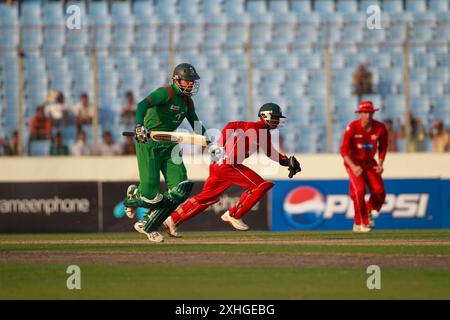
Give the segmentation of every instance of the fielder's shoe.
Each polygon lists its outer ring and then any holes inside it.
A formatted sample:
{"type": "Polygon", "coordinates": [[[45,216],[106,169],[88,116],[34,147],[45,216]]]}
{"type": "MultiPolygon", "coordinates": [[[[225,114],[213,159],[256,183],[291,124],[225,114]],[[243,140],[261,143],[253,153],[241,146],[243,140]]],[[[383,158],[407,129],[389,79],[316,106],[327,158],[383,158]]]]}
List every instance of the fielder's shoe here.
{"type": "MultiPolygon", "coordinates": [[[[128,199],[132,199],[135,198],[138,188],[137,186],[132,184],[127,189],[127,197],[128,199]]],[[[128,218],[132,219],[133,218],[134,218],[137,212],[137,208],[135,207],[125,207],[125,212],[128,218]]]]}
{"type": "Polygon", "coordinates": [[[353,227],[353,232],[356,233],[366,233],[371,231],[371,228],[367,226],[363,225],[358,225],[354,224],[353,227]]]}
{"type": "Polygon", "coordinates": [[[377,213],[377,211],[373,210],[372,210],[368,212],[369,224],[368,226],[373,229],[374,227],[375,229],[375,221],[374,217],[377,213]]]}
{"type": "Polygon", "coordinates": [[[248,225],[245,224],[242,220],[243,219],[237,219],[230,216],[229,211],[226,211],[221,217],[222,220],[231,224],[234,228],[238,230],[245,231],[249,229],[248,225]]]}
{"type": "Polygon", "coordinates": [[[177,228],[170,215],[163,223],[163,226],[165,230],[169,235],[170,236],[176,238],[181,238],[182,236],[177,232],[177,228]]]}
{"type": "Polygon", "coordinates": [[[150,241],[155,242],[164,242],[164,239],[162,235],[155,231],[149,233],[144,230],[145,222],[143,221],[139,221],[134,224],[134,229],[138,232],[142,234],[145,234],[150,241]]]}

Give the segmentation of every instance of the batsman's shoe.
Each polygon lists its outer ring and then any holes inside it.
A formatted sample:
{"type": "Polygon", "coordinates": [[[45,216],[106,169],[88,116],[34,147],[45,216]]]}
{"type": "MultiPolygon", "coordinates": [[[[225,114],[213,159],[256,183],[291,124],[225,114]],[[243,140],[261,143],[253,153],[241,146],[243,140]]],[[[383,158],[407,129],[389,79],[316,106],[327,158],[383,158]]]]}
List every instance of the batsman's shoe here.
{"type": "Polygon", "coordinates": [[[177,228],[170,215],[163,223],[163,226],[165,230],[169,235],[169,236],[177,238],[181,238],[182,236],[177,232],[177,228]]]}
{"type": "Polygon", "coordinates": [[[222,220],[229,223],[230,224],[236,229],[241,231],[245,231],[249,229],[248,225],[245,224],[242,220],[243,219],[237,219],[230,216],[229,211],[226,211],[221,217],[222,220]]]}
{"type": "Polygon", "coordinates": [[[371,229],[375,228],[375,221],[374,217],[377,213],[377,211],[373,210],[372,210],[368,212],[369,225],[368,225],[371,229]]]}
{"type": "Polygon", "coordinates": [[[151,232],[146,232],[144,229],[145,222],[143,221],[139,221],[134,224],[134,229],[138,232],[142,234],[145,234],[150,241],[155,242],[164,242],[164,239],[162,235],[155,231],[151,232]]]}
{"type": "Polygon", "coordinates": [[[353,227],[353,232],[356,233],[366,233],[371,231],[371,228],[367,226],[363,225],[358,225],[354,224],[353,227]]]}

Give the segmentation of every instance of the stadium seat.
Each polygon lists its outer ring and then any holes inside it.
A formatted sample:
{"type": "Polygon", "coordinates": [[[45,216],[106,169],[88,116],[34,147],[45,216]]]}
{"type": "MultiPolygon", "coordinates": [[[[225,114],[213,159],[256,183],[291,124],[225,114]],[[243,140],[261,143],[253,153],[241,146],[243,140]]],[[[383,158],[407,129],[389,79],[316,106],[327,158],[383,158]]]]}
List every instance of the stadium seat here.
{"type": "Polygon", "coordinates": [[[431,11],[439,13],[440,12],[448,12],[449,10],[449,2],[444,0],[445,1],[439,0],[429,0],[429,8],[431,11]]]}
{"type": "Polygon", "coordinates": [[[406,11],[417,13],[423,13],[427,11],[427,1],[417,0],[406,0],[406,11]]]}
{"type": "Polygon", "coordinates": [[[103,1],[100,1],[96,2],[90,2],[88,10],[90,16],[97,17],[104,17],[109,15],[108,8],[108,3],[103,1]]]}
{"type": "Polygon", "coordinates": [[[418,82],[423,84],[424,83],[426,82],[427,76],[427,69],[425,68],[414,68],[409,71],[410,79],[410,80],[418,82]]]}
{"type": "Polygon", "coordinates": [[[329,13],[334,12],[334,1],[332,0],[317,0],[313,2],[314,7],[314,11],[315,11],[322,14],[323,13],[329,13]]]}
{"type": "Polygon", "coordinates": [[[250,20],[247,15],[238,15],[234,16],[228,16],[227,18],[229,23],[227,29],[227,39],[225,45],[225,49],[233,51],[231,50],[239,51],[243,52],[244,46],[248,42],[249,32],[249,26],[250,20]]]}
{"type": "Polygon", "coordinates": [[[49,155],[51,143],[50,140],[35,140],[30,142],[29,147],[30,145],[29,155],[32,156],[47,156],[49,155]]]}
{"type": "Polygon", "coordinates": [[[420,53],[419,53],[412,55],[411,59],[412,58],[413,59],[415,67],[423,67],[432,68],[436,67],[436,62],[434,54],[420,53]]]}
{"type": "Polygon", "coordinates": [[[154,10],[154,6],[152,2],[145,0],[138,0],[133,2],[133,15],[136,16],[152,17],[155,12],[154,10]]]}
{"type": "MultiPolygon", "coordinates": [[[[178,14],[183,15],[189,15],[193,14],[194,15],[199,13],[200,12],[199,7],[199,0],[183,0],[182,2],[181,0],[177,6],[179,11],[178,14]]],[[[191,22],[196,20],[187,20],[187,21],[191,22]]]]}
{"type": "Polygon", "coordinates": [[[252,1],[248,1],[247,4],[247,11],[250,15],[250,16],[254,17],[260,14],[263,14],[268,12],[267,8],[266,1],[256,0],[252,1]]]}
{"type": "Polygon", "coordinates": [[[131,14],[131,7],[130,2],[126,1],[124,2],[112,2],[111,7],[111,13],[113,17],[129,17],[131,14]]]}
{"type": "Polygon", "coordinates": [[[202,13],[206,16],[213,15],[217,15],[223,13],[222,2],[221,0],[211,0],[207,1],[203,1],[202,4],[202,13]]]}
{"type": "Polygon", "coordinates": [[[375,5],[381,8],[381,0],[361,0],[360,3],[360,11],[364,13],[368,12],[367,11],[367,8],[372,5],[375,5]]]}
{"type": "Polygon", "coordinates": [[[432,81],[428,81],[424,86],[424,92],[430,96],[436,97],[444,95],[444,87],[443,83],[445,83],[445,81],[441,81],[433,80],[432,81]]]}
{"type": "Polygon", "coordinates": [[[135,26],[133,18],[130,16],[117,16],[112,18],[112,26],[111,43],[111,47],[113,51],[119,51],[128,49],[134,41],[134,26],[135,26]]]}
{"type": "Polygon", "coordinates": [[[295,13],[297,14],[302,13],[308,13],[312,11],[312,5],[310,0],[296,0],[291,2],[291,10],[295,13]]]}
{"type": "Polygon", "coordinates": [[[173,16],[177,14],[176,10],[177,6],[176,4],[176,0],[160,0],[156,1],[155,13],[159,16],[173,16]]]}
{"type": "Polygon", "coordinates": [[[289,2],[287,1],[270,1],[269,4],[269,11],[273,13],[280,14],[285,14],[289,12],[289,2]]]}
{"type": "Polygon", "coordinates": [[[355,1],[349,0],[338,0],[337,3],[337,11],[344,13],[353,13],[357,12],[357,4],[359,4],[355,1]]]}
{"type": "Polygon", "coordinates": [[[402,0],[387,0],[389,1],[384,0],[382,3],[382,10],[388,13],[399,13],[403,12],[403,5],[402,0]]]}

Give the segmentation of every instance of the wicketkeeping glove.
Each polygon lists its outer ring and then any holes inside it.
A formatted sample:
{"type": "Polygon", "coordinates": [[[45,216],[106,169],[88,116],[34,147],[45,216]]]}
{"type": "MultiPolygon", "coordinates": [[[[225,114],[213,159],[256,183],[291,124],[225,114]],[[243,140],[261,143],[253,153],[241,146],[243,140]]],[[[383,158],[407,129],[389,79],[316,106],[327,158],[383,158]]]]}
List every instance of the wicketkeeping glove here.
{"type": "Polygon", "coordinates": [[[135,137],[138,142],[145,143],[151,140],[149,131],[142,125],[138,124],[137,124],[135,128],[135,137]]]}
{"type": "Polygon", "coordinates": [[[288,160],[288,167],[289,173],[288,177],[291,178],[296,174],[302,171],[301,170],[300,164],[297,159],[293,156],[290,156],[288,160]]]}

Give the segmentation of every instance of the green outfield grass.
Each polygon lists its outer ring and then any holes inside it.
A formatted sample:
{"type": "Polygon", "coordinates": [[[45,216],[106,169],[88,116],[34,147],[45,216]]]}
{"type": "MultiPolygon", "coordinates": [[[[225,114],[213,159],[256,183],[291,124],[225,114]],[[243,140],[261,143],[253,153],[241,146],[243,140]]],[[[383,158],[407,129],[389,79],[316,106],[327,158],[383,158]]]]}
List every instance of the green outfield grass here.
{"type": "Polygon", "coordinates": [[[0,299],[54,299],[275,299],[450,299],[450,270],[446,268],[412,264],[401,267],[382,267],[381,290],[369,290],[366,286],[367,275],[364,257],[368,254],[367,265],[371,264],[370,256],[397,259],[404,257],[447,261],[450,259],[450,230],[409,230],[393,231],[376,231],[369,234],[357,235],[347,232],[287,232],[283,233],[265,232],[187,232],[181,241],[172,239],[163,244],[143,243],[144,237],[133,233],[82,234],[0,235],[0,275],[0,299]],[[263,255],[267,258],[286,254],[286,259],[305,259],[310,256],[319,257],[331,257],[340,261],[349,257],[363,257],[363,266],[326,266],[312,267],[247,265],[222,265],[217,262],[213,265],[189,265],[189,253],[222,254],[223,259],[227,259],[227,254],[252,257],[263,255]],[[124,263],[96,263],[95,254],[111,255],[134,254],[147,256],[150,262],[145,265],[131,261],[124,263]],[[67,276],[66,269],[69,264],[78,264],[82,272],[81,290],[67,290],[66,285],[67,276]],[[151,263],[151,255],[167,253],[177,255],[186,255],[186,263],[151,263]],[[64,254],[64,262],[53,263],[27,261],[27,255],[34,256],[42,254],[51,255],[64,254]],[[89,253],[95,258],[91,263],[77,263],[77,256],[89,253]],[[24,255],[24,260],[19,262],[7,260],[16,255],[24,255]],[[70,243],[72,239],[80,242],[70,243]],[[250,243],[257,240],[262,243],[250,243]]]}
{"type": "Polygon", "coordinates": [[[81,290],[68,290],[65,285],[67,277],[65,265],[36,265],[32,266],[22,265],[1,265],[1,286],[0,299],[98,299],[102,298],[115,299],[399,299],[450,299],[449,281],[450,277],[448,271],[438,270],[426,270],[392,269],[382,270],[382,290],[368,290],[366,286],[367,275],[364,269],[344,268],[284,268],[236,267],[228,268],[188,267],[108,266],[80,265],[82,272],[81,290]]]}

